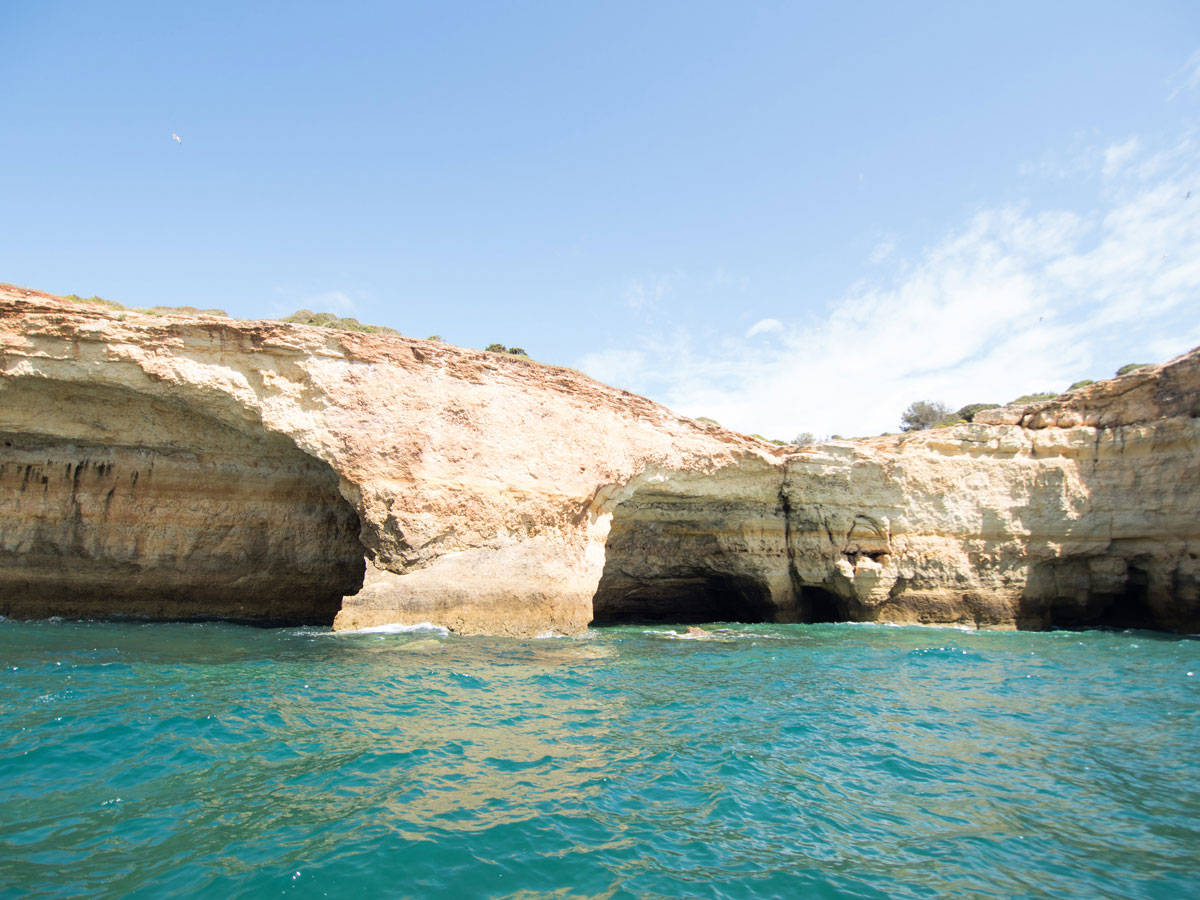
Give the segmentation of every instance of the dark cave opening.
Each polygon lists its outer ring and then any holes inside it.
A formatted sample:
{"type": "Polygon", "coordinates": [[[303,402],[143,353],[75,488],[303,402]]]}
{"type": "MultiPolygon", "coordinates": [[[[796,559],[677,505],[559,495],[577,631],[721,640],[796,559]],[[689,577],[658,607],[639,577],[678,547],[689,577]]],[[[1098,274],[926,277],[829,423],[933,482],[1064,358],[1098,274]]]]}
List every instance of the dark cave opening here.
{"type": "Polygon", "coordinates": [[[846,622],[850,620],[845,599],[824,588],[816,586],[803,586],[798,589],[798,599],[799,621],[812,624],[846,622]]]}
{"type": "Polygon", "coordinates": [[[1124,584],[1121,590],[1109,593],[1095,592],[1089,594],[1082,600],[1071,598],[1055,598],[1048,607],[1046,627],[1064,629],[1103,628],[1134,629],[1158,629],[1162,627],[1149,602],[1149,572],[1141,565],[1130,562],[1127,566],[1124,584]]]}
{"type": "Polygon", "coordinates": [[[658,578],[620,587],[602,582],[593,600],[593,625],[634,624],[698,624],[714,622],[754,623],[776,621],[776,615],[767,586],[756,579],[723,573],[707,573],[684,576],[658,578]]]}
{"type": "Polygon", "coordinates": [[[1127,569],[1126,583],[1124,591],[1113,599],[1106,613],[1106,624],[1120,628],[1153,628],[1158,627],[1155,616],[1148,602],[1149,588],[1149,574],[1144,568],[1131,564],[1127,569]]]}

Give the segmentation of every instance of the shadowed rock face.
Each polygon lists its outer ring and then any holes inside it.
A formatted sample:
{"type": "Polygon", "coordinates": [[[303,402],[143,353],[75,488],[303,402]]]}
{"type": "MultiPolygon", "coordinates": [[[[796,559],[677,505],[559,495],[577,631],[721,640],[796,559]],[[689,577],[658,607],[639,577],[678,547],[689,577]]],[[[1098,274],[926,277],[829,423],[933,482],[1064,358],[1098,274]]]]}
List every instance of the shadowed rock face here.
{"type": "Polygon", "coordinates": [[[17,377],[9,381],[3,393],[5,430],[0,430],[0,615],[18,617],[127,615],[158,619],[229,618],[248,621],[332,623],[344,596],[361,586],[364,565],[356,513],[338,492],[335,473],[281,436],[239,430],[196,411],[118,389],[17,377]]]}
{"type": "Polygon", "coordinates": [[[581,631],[592,621],[865,621],[1032,628],[1102,624],[1197,631],[1200,625],[1200,351],[1042,404],[979,413],[976,423],[919,433],[788,450],[673,415],[661,406],[564,369],[443,344],[269,322],[122,314],[0,285],[0,615],[128,615],[334,622],[335,629],[429,621],[459,632],[522,635],[581,631]]]}
{"type": "Polygon", "coordinates": [[[595,623],[666,622],[760,621],[791,622],[807,620],[795,590],[789,565],[786,511],[780,494],[782,468],[759,460],[704,476],[674,473],[635,480],[627,490],[629,495],[615,507],[606,544],[606,563],[593,603],[595,623]]]}

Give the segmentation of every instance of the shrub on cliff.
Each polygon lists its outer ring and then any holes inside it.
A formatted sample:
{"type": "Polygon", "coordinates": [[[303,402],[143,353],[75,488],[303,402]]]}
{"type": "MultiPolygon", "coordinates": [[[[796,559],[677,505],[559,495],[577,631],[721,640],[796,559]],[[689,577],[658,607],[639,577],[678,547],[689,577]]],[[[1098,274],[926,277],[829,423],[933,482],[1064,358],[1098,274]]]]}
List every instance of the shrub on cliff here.
{"type": "Polygon", "coordinates": [[[1121,376],[1140,369],[1149,367],[1152,364],[1127,364],[1122,366],[1117,370],[1116,375],[1121,376]]]}
{"type": "Polygon", "coordinates": [[[484,347],[485,351],[529,358],[528,354],[523,348],[515,347],[507,347],[503,344],[498,343],[494,343],[484,347]]]}
{"type": "Polygon", "coordinates": [[[352,317],[339,317],[331,313],[314,311],[303,309],[280,319],[279,321],[340,330],[363,333],[375,333],[395,335],[400,335],[399,331],[386,326],[380,326],[363,323],[352,317]]]}
{"type": "Polygon", "coordinates": [[[1073,383],[1069,386],[1068,391],[1072,391],[1095,383],[1095,381],[1091,379],[1084,379],[1073,383]]]}
{"type": "Polygon", "coordinates": [[[111,309],[120,310],[128,310],[128,307],[115,301],[105,299],[98,296],[94,296],[85,298],[75,294],[69,294],[61,298],[72,302],[103,306],[111,309]]]}
{"type": "Polygon", "coordinates": [[[792,444],[799,446],[806,446],[814,444],[817,442],[816,436],[811,432],[800,432],[793,440],[792,444]]]}
{"type": "Polygon", "coordinates": [[[973,403],[960,408],[954,415],[967,422],[972,422],[976,413],[988,409],[999,408],[999,404],[991,403],[973,403]]]}
{"type": "Polygon", "coordinates": [[[901,430],[906,432],[911,431],[929,429],[950,415],[950,409],[940,402],[916,401],[905,410],[901,417],[901,430]]]}
{"type": "Polygon", "coordinates": [[[1053,399],[1060,395],[1054,392],[1039,392],[1037,393],[1027,394],[1010,401],[1007,405],[1020,405],[1044,401],[1053,399]]]}

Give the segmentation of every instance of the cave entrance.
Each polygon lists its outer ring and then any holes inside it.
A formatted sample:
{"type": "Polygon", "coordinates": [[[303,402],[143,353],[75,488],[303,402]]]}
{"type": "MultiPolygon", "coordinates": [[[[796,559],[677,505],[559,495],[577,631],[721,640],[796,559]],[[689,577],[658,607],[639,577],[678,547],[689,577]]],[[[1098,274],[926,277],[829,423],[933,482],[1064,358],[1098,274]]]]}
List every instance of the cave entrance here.
{"type": "MultiPolygon", "coordinates": [[[[1128,562],[1126,566],[1124,581],[1117,591],[1094,591],[1076,596],[1054,596],[1047,607],[1044,627],[1066,629],[1105,628],[1158,630],[1163,628],[1149,601],[1150,585],[1149,572],[1143,562],[1128,562]]],[[[1081,564],[1071,568],[1060,567],[1070,574],[1082,571],[1081,564]]]]}
{"type": "Polygon", "coordinates": [[[1125,586],[1121,593],[1113,597],[1105,611],[1103,624],[1118,628],[1151,629],[1160,627],[1149,604],[1149,572],[1140,565],[1128,565],[1125,586]]]}
{"type": "Polygon", "coordinates": [[[841,597],[825,588],[817,586],[800,586],[798,590],[798,603],[799,621],[812,624],[845,622],[850,621],[847,602],[841,597]]]}
{"type": "Polygon", "coordinates": [[[658,578],[631,585],[606,584],[604,578],[593,600],[593,625],[632,624],[699,624],[713,622],[735,622],[750,623],[775,621],[775,615],[768,588],[761,582],[750,577],[711,572],[700,574],[658,578]]]}
{"type": "Polygon", "coordinates": [[[157,620],[226,619],[264,624],[332,623],[344,596],[361,588],[365,566],[356,511],[339,493],[339,477],[328,464],[306,454],[292,441],[253,422],[220,419],[180,399],[148,396],[125,388],[14,377],[4,382],[0,408],[0,615],[16,618],[141,618],[157,620]]]}

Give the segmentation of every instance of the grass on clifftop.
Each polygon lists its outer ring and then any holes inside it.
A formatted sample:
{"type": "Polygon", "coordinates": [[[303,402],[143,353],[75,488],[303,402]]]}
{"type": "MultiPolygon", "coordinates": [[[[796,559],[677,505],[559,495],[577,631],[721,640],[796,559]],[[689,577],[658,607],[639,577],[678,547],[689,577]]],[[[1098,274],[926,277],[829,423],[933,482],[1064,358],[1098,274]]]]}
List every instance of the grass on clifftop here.
{"type": "Polygon", "coordinates": [[[398,330],[385,326],[381,326],[362,323],[351,317],[339,317],[331,313],[314,311],[303,309],[280,319],[279,321],[353,332],[378,334],[401,335],[398,330]]]}
{"type": "Polygon", "coordinates": [[[128,307],[118,302],[95,296],[85,298],[75,294],[69,294],[60,298],[71,302],[103,307],[123,312],[133,312],[154,315],[207,315],[228,318],[228,314],[224,311],[219,309],[201,309],[190,306],[170,307],[166,306],[144,307],[128,307]]]}

